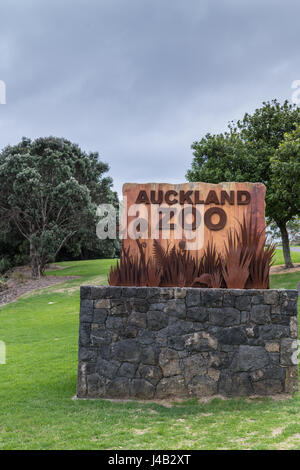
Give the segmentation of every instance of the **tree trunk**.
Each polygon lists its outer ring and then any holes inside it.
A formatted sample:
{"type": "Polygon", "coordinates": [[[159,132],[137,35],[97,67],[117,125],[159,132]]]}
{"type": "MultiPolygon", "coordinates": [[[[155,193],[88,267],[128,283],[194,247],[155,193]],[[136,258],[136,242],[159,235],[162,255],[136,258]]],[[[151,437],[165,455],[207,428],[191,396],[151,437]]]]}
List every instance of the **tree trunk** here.
{"type": "Polygon", "coordinates": [[[33,279],[40,278],[41,274],[40,263],[40,259],[33,244],[30,244],[30,257],[31,271],[31,275],[33,279]]]}
{"type": "Polygon", "coordinates": [[[294,268],[291,258],[289,242],[289,237],[288,232],[286,226],[286,224],[280,224],[279,227],[281,234],[283,250],[283,252],[285,263],[285,267],[288,268],[294,268]]]}

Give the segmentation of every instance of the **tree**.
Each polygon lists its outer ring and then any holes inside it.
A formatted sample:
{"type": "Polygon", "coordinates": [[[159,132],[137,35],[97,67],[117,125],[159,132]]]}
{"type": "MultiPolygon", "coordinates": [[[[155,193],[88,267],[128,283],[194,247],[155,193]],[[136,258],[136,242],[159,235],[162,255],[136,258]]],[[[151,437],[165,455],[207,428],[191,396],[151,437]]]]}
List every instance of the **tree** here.
{"type": "Polygon", "coordinates": [[[14,266],[17,265],[28,264],[29,260],[27,252],[28,252],[28,243],[21,235],[13,225],[8,223],[6,224],[2,221],[1,225],[0,236],[0,273],[4,273],[14,266]]]}
{"type": "MultiPolygon", "coordinates": [[[[294,218],[290,220],[287,224],[287,228],[289,236],[290,243],[297,244],[300,242],[300,218],[299,216],[295,216],[294,218]]],[[[269,221],[267,218],[267,228],[266,232],[268,240],[273,243],[279,242],[278,241],[281,237],[280,229],[279,228],[275,222],[269,221]]]]}
{"type": "MultiPolygon", "coordinates": [[[[193,142],[192,147],[194,156],[191,167],[186,176],[189,181],[199,181],[217,183],[224,181],[261,182],[267,186],[266,202],[266,216],[277,224],[280,229],[286,267],[292,267],[287,229],[286,225],[297,212],[295,213],[294,195],[288,191],[280,192],[274,180],[278,174],[275,170],[278,158],[274,160],[276,153],[286,134],[293,132],[300,123],[300,109],[286,101],[281,105],[276,99],[270,102],[264,102],[261,108],[255,110],[252,115],[246,113],[243,119],[236,122],[229,123],[227,132],[215,135],[208,134],[199,141],[193,142]],[[294,209],[290,210],[291,204],[294,209]]],[[[299,178],[295,182],[294,188],[298,185],[299,192],[300,182],[299,178]]],[[[282,186],[284,178],[280,178],[282,186]]],[[[299,205],[297,210],[299,215],[299,205]]]]}
{"type": "Polygon", "coordinates": [[[1,224],[10,224],[16,227],[22,238],[28,241],[32,277],[40,277],[44,272],[46,263],[53,261],[66,242],[78,234],[94,233],[97,220],[96,211],[97,205],[103,202],[116,201],[117,197],[111,190],[112,180],[108,177],[102,177],[109,169],[107,164],[100,161],[98,153],[85,153],[78,146],[63,138],[47,137],[32,141],[24,137],[18,145],[6,147],[0,154],[0,182],[1,186],[0,205],[1,224]]]}
{"type": "Polygon", "coordinates": [[[96,234],[95,230],[83,230],[71,238],[70,239],[67,244],[61,250],[56,259],[62,261],[80,259],[82,260],[87,259],[110,258],[115,258],[119,257],[120,251],[120,242],[118,238],[114,240],[110,239],[99,239],[96,234]]]}
{"type": "Polygon", "coordinates": [[[300,242],[300,216],[295,216],[290,222],[289,220],[288,226],[287,224],[290,239],[293,244],[299,244],[300,242]]]}
{"type": "MultiPolygon", "coordinates": [[[[283,250],[285,259],[291,254],[285,250],[289,247],[288,225],[296,222],[295,218],[300,215],[300,125],[294,131],[285,134],[283,139],[275,153],[271,159],[271,189],[269,199],[270,210],[276,212],[276,221],[281,232],[283,244],[283,250]]],[[[293,225],[290,227],[293,229],[293,225]]]]}

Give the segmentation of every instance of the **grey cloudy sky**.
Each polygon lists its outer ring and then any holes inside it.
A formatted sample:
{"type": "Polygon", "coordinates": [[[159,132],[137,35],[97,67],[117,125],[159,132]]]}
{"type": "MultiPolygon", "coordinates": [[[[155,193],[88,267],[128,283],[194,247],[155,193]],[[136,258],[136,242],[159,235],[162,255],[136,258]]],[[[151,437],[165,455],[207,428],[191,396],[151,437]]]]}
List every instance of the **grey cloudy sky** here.
{"type": "Polygon", "coordinates": [[[242,117],[244,112],[254,110],[262,101],[274,98],[291,99],[291,82],[300,78],[299,30],[300,6],[299,0],[96,0],[0,0],[0,79],[7,83],[7,105],[0,105],[0,147],[16,143],[25,135],[32,138],[50,135],[63,136],[77,143],[85,150],[98,151],[102,159],[109,163],[115,189],[120,193],[122,183],[152,181],[183,182],[192,158],[191,143],[209,132],[215,133],[224,130],[228,121],[242,117]]]}

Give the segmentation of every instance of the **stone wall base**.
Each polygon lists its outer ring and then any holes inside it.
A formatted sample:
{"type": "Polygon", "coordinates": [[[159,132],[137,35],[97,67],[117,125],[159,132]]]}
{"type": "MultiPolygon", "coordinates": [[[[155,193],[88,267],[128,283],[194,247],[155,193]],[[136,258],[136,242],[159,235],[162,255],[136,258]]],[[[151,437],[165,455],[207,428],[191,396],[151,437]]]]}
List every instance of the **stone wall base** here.
{"type": "Polygon", "coordinates": [[[90,398],[154,399],[204,397],[216,395],[233,396],[268,395],[295,392],[298,388],[297,343],[298,328],[297,323],[297,290],[240,290],[184,288],[106,287],[83,286],[81,292],[77,397],[90,398]]]}

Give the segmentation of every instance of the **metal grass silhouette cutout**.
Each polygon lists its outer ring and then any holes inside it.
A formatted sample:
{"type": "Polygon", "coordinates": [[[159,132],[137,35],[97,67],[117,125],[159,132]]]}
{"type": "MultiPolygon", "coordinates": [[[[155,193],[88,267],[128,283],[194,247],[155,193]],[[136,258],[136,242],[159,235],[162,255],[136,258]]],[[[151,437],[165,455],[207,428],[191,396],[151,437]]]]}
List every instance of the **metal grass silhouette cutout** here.
{"type": "Polygon", "coordinates": [[[181,287],[231,288],[241,289],[246,288],[269,289],[269,272],[275,249],[275,244],[264,248],[265,236],[264,230],[258,232],[257,225],[244,218],[238,229],[228,231],[223,255],[217,252],[214,243],[208,243],[200,259],[194,257],[186,250],[184,240],[179,244],[179,248],[170,247],[170,242],[165,250],[158,241],[154,239],[153,250],[153,257],[146,262],[145,251],[146,244],[137,239],[138,254],[131,255],[130,248],[121,250],[120,260],[115,267],[111,267],[108,279],[109,284],[116,286],[181,287]]]}

